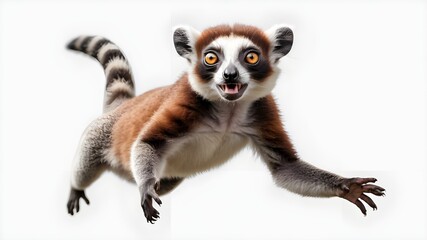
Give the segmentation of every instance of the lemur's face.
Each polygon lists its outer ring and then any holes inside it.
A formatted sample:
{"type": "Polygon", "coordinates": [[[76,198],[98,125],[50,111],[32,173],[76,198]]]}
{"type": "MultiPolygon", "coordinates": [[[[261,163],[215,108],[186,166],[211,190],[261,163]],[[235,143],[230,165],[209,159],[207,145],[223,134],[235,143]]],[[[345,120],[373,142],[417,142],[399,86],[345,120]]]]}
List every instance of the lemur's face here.
{"type": "Polygon", "coordinates": [[[239,25],[229,26],[223,25],[207,29],[201,33],[189,27],[178,27],[174,33],[174,40],[176,51],[190,62],[189,79],[192,89],[205,98],[214,101],[218,100],[233,101],[247,100],[252,101],[265,96],[269,94],[274,87],[277,77],[278,70],[276,66],[279,59],[288,53],[291,48],[293,40],[293,33],[289,28],[281,26],[275,26],[266,32],[254,27],[239,25]]]}

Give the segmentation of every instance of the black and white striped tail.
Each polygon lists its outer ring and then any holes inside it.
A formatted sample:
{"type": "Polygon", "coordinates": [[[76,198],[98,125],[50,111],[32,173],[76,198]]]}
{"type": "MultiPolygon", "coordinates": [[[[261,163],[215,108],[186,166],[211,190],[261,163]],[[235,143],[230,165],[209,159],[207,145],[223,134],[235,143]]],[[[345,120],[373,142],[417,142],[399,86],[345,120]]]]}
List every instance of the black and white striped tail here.
{"type": "Polygon", "coordinates": [[[96,36],[81,36],[72,40],[67,46],[68,49],[79,51],[87,54],[97,59],[103,66],[107,82],[106,83],[106,88],[104,102],[104,111],[107,111],[116,106],[124,100],[134,97],[135,93],[134,82],[130,66],[124,55],[117,45],[116,45],[104,37],[96,36]]]}

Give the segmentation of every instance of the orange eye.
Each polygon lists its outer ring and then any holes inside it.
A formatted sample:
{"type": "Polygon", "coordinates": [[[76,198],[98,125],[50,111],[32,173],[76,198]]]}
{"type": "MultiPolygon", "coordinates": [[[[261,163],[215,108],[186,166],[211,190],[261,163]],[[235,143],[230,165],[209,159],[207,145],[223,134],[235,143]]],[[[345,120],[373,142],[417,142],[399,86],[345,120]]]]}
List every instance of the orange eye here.
{"type": "Polygon", "coordinates": [[[254,64],[258,62],[259,58],[258,54],[254,52],[251,52],[247,54],[245,58],[245,61],[250,64],[254,64]]]}
{"type": "Polygon", "coordinates": [[[205,56],[205,63],[209,65],[212,65],[218,62],[218,58],[216,54],[212,53],[207,53],[205,56]]]}

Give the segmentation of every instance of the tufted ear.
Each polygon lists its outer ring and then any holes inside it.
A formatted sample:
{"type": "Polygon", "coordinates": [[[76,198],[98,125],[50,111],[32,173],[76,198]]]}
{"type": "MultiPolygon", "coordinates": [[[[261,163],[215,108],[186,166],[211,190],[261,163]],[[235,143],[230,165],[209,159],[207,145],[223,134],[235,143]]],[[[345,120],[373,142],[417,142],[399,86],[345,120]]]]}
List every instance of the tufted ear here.
{"type": "Polygon", "coordinates": [[[271,51],[271,56],[270,58],[271,62],[276,63],[279,59],[287,54],[288,54],[291,49],[293,42],[293,33],[291,29],[290,28],[283,25],[275,25],[269,29],[265,32],[266,34],[269,38],[272,44],[271,51]]]}
{"type": "Polygon", "coordinates": [[[195,60],[195,43],[200,34],[199,32],[191,27],[187,26],[179,26],[175,28],[173,36],[174,44],[176,50],[179,55],[185,58],[191,63],[194,58],[195,60]]]}

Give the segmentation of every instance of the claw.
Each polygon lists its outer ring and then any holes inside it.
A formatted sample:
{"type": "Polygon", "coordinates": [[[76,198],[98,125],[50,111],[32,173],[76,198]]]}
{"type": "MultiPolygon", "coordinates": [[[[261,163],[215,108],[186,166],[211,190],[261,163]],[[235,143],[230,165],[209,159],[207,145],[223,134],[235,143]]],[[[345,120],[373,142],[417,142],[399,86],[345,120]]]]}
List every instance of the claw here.
{"type": "Polygon", "coordinates": [[[374,190],[385,191],[385,189],[381,187],[375,185],[371,185],[371,188],[376,189],[374,190]]]}
{"type": "Polygon", "coordinates": [[[79,200],[76,200],[76,213],[78,213],[80,209],[79,202],[79,200]]]}
{"type": "Polygon", "coordinates": [[[156,198],[153,198],[159,206],[163,203],[162,202],[159,197],[154,197],[156,198]]]}
{"type": "Polygon", "coordinates": [[[377,207],[373,200],[368,196],[364,194],[362,194],[360,198],[365,202],[371,207],[372,207],[374,211],[375,209],[376,211],[377,207]]]}
{"type": "Polygon", "coordinates": [[[90,202],[87,197],[83,194],[82,198],[83,198],[87,205],[91,204],[90,203],[90,202]]]}
{"type": "Polygon", "coordinates": [[[363,192],[366,192],[371,193],[378,196],[382,196],[386,195],[384,193],[385,189],[381,187],[375,185],[369,184],[365,185],[363,185],[363,192]]]}
{"type": "Polygon", "coordinates": [[[367,215],[367,211],[365,207],[361,201],[360,200],[356,200],[354,204],[358,207],[365,216],[367,215]]]}
{"type": "Polygon", "coordinates": [[[352,180],[356,183],[361,184],[365,184],[371,182],[375,182],[378,180],[374,178],[355,178],[352,180]]]}

